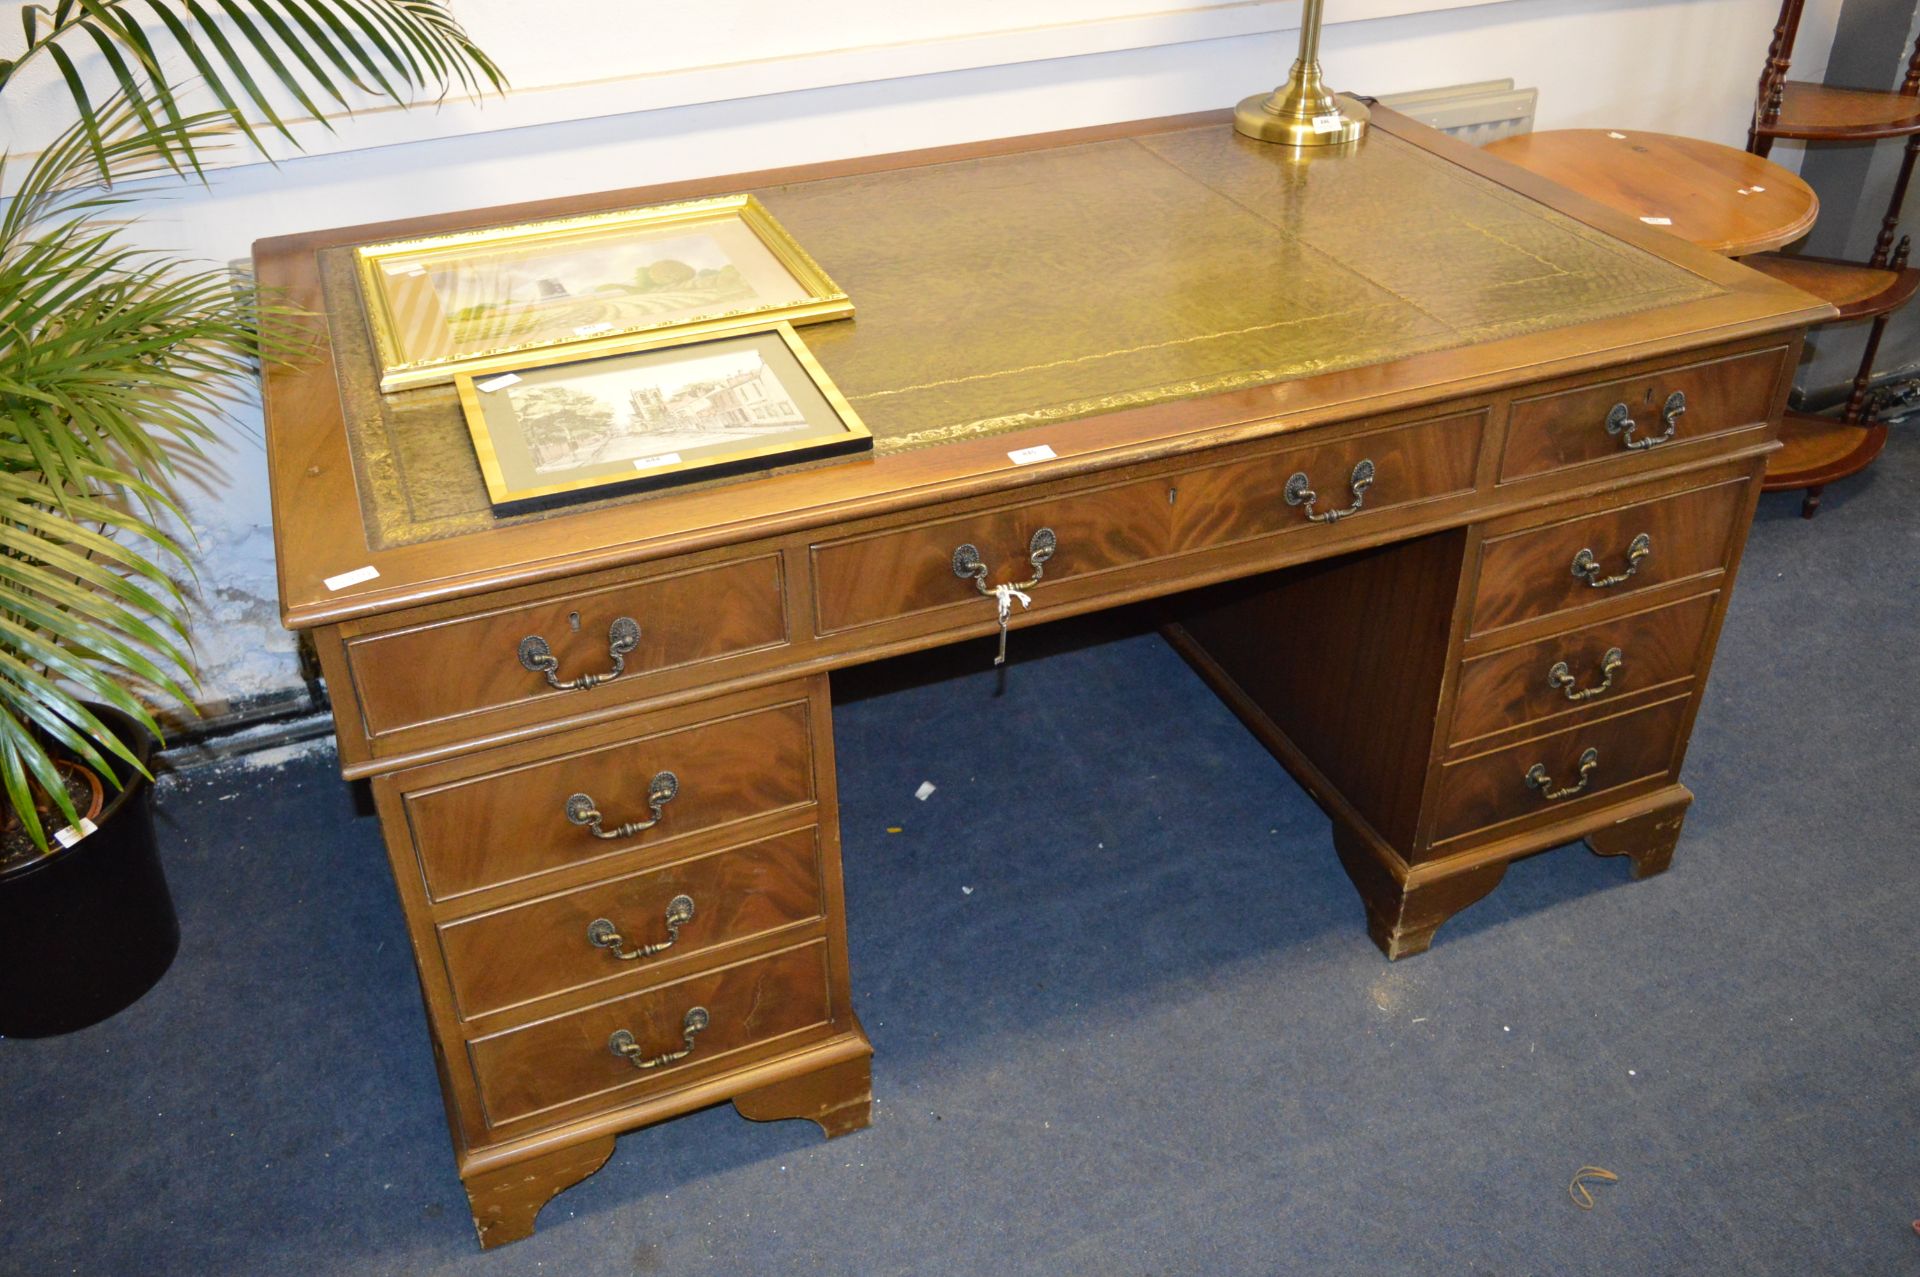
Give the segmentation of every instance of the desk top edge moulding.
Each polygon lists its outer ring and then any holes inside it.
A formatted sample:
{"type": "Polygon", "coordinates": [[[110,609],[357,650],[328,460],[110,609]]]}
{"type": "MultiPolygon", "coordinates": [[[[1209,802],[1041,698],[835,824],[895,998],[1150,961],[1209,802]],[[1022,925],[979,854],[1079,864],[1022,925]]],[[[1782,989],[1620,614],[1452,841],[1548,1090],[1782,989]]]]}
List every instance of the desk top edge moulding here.
{"type": "Polygon", "coordinates": [[[833,1138],[868,1125],[872,1044],[852,1008],[830,685],[835,670],[937,645],[976,669],[1027,625],[1153,599],[1171,643],[1325,811],[1372,940],[1392,960],[1422,952],[1445,921],[1494,889],[1510,862],[1579,841],[1649,877],[1668,867],[1691,795],[1678,778],[1806,326],[1836,313],[1825,303],[1376,108],[1365,136],[1298,162],[1284,147],[1239,136],[1223,111],[286,237],[256,246],[260,279],[326,320],[315,356],[265,374],[268,449],[284,620],[311,633],[332,701],[343,776],[368,781],[412,948],[459,1171],[484,1247],[527,1236],[543,1203],[604,1164],[617,1137],[723,1101],[753,1120],[808,1119],[833,1138]],[[795,334],[871,434],[873,452],[519,514],[494,512],[453,386],[381,391],[353,256],[358,244],[750,191],[858,308],[795,334]]]}
{"type": "MultiPolygon", "coordinates": [[[[1020,478],[1111,465],[1179,450],[1181,437],[1228,429],[1255,436],[1582,366],[1676,340],[1704,343],[1820,318],[1822,302],[1702,253],[1384,110],[1377,144],[1317,167],[1304,190],[1286,188],[1286,175],[1305,172],[1269,148],[1233,138],[1226,113],[1179,117],[293,236],[255,246],[262,281],[335,318],[322,359],[268,371],[269,450],[285,623],[304,628],[485,589],[669,555],[725,539],[715,520],[764,532],[991,486],[1016,438],[1043,427],[1059,459],[1020,478]],[[457,412],[444,387],[382,397],[367,374],[369,339],[351,285],[353,247],[371,242],[741,191],[755,192],[863,308],[858,319],[803,330],[808,344],[875,431],[877,460],[679,494],[591,506],[517,523],[485,516],[477,470],[459,470],[457,412]],[[1271,344],[1249,353],[1281,358],[1235,368],[1232,338],[1215,340],[1216,360],[1130,369],[1138,383],[1106,395],[1045,383],[1025,412],[996,412],[990,395],[889,422],[884,408],[983,383],[1007,384],[1009,370],[1033,362],[1093,370],[1113,352],[1138,359],[1221,333],[1229,325],[1157,276],[1136,310],[1158,309],[1137,341],[1117,329],[1090,334],[1088,317],[1062,331],[1031,313],[1031,333],[1065,332],[1082,340],[1041,360],[965,346],[976,334],[1008,329],[1027,297],[988,293],[976,306],[952,308],[969,279],[946,278],[945,313],[914,291],[906,261],[887,277],[885,244],[855,262],[847,224],[870,233],[876,186],[894,200],[926,184],[1010,181],[1028,204],[994,195],[1004,217],[981,233],[1049,235],[1084,253],[1115,203],[1101,182],[1157,174],[1161,216],[1183,218],[1190,234],[1224,216],[1257,228],[1294,255],[1270,265],[1271,290],[1291,286],[1305,265],[1323,292],[1343,283],[1392,304],[1396,281],[1363,278],[1350,268],[1405,271],[1422,246],[1393,220],[1412,206],[1355,209],[1339,184],[1386,168],[1382,156],[1421,180],[1588,255],[1589,279],[1513,277],[1504,314],[1497,289],[1448,315],[1389,305],[1402,333],[1355,357],[1271,344]],[[939,327],[962,363],[926,379],[903,367],[871,367],[939,327]],[[1619,270],[1650,295],[1623,304],[1601,292],[1588,320],[1562,311],[1565,288],[1619,270]],[[443,450],[422,460],[394,444],[399,435],[417,449],[420,419],[433,417],[443,450]],[[1071,192],[1047,188],[1040,174],[1071,160],[1089,185],[1071,192]],[[1316,230],[1348,241],[1330,246],[1290,232],[1289,218],[1343,220],[1316,230]],[[326,581],[370,565],[380,576],[338,591],[326,581]],[[1216,173],[1181,171],[1182,165],[1220,164],[1216,173]],[[364,521],[336,517],[358,507],[364,521]]],[[[1325,339],[1337,297],[1303,313],[1295,331],[1325,339]]],[[[1495,227],[1483,243],[1514,262],[1532,262],[1535,245],[1501,242],[1495,227]]],[[[1191,237],[1195,254],[1234,241],[1236,228],[1191,237]]],[[[994,282],[1002,284],[1021,267],[1017,242],[994,282]]],[[[959,272],[954,258],[920,265],[959,272]]]]}

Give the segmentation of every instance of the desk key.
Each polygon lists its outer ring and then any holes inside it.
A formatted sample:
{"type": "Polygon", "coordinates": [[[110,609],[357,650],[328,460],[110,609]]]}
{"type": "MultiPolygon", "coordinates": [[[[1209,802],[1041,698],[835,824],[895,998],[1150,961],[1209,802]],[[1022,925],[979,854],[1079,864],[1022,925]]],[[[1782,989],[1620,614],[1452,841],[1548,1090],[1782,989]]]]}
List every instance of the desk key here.
{"type": "Polygon", "coordinates": [[[994,664],[999,667],[1005,663],[1011,604],[1012,600],[1018,599],[1024,609],[1031,606],[1031,597],[1015,585],[1003,584],[994,587],[992,592],[997,601],[997,616],[999,627],[999,645],[994,664]]]}

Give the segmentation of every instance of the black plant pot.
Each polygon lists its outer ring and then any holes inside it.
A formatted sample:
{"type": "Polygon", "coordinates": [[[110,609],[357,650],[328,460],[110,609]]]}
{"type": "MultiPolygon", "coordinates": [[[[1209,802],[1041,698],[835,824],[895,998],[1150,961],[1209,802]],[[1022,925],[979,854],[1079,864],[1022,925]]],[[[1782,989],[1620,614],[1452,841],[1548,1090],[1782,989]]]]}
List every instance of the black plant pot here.
{"type": "MultiPolygon", "coordinates": [[[[126,1008],[152,988],[170,966],[179,946],[178,921],[157,853],[150,803],[151,785],[121,763],[115,769],[128,783],[124,790],[110,791],[93,833],[73,845],[0,872],[0,1037],[41,1037],[70,1032],[99,1022],[126,1008]]],[[[96,704],[90,708],[146,761],[155,743],[143,729],[119,712],[96,704]]]]}

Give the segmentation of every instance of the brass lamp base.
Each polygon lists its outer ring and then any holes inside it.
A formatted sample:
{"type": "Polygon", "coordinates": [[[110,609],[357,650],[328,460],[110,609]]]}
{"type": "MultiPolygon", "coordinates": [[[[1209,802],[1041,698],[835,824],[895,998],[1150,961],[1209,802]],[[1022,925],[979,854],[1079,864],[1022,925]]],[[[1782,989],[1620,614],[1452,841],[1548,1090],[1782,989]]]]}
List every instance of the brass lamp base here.
{"type": "Polygon", "coordinates": [[[1256,94],[1241,101],[1235,109],[1234,128],[1240,134],[1260,141],[1300,148],[1321,148],[1357,142],[1369,128],[1370,112],[1364,104],[1347,95],[1302,95],[1293,80],[1272,94],[1256,94]]]}

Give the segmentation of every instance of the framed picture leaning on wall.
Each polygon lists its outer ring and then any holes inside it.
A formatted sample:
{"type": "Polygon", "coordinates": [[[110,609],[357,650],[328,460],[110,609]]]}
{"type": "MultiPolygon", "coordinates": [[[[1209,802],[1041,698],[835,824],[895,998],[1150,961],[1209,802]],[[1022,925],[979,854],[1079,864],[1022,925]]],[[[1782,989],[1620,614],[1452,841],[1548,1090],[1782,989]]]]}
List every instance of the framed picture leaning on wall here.
{"type": "Polygon", "coordinates": [[[607,350],[642,332],[694,336],[782,319],[801,324],[851,316],[853,304],[753,195],[736,195],[361,246],[357,251],[361,286],[381,371],[382,392],[449,382],[458,371],[505,355],[576,344],[607,350]]]}
{"type": "Polygon", "coordinates": [[[688,482],[872,448],[869,432],[788,323],[781,321],[754,330],[698,339],[666,338],[628,343],[625,351],[572,351],[511,366],[457,374],[455,384],[495,510],[508,513],[627,490],[688,482]]]}

